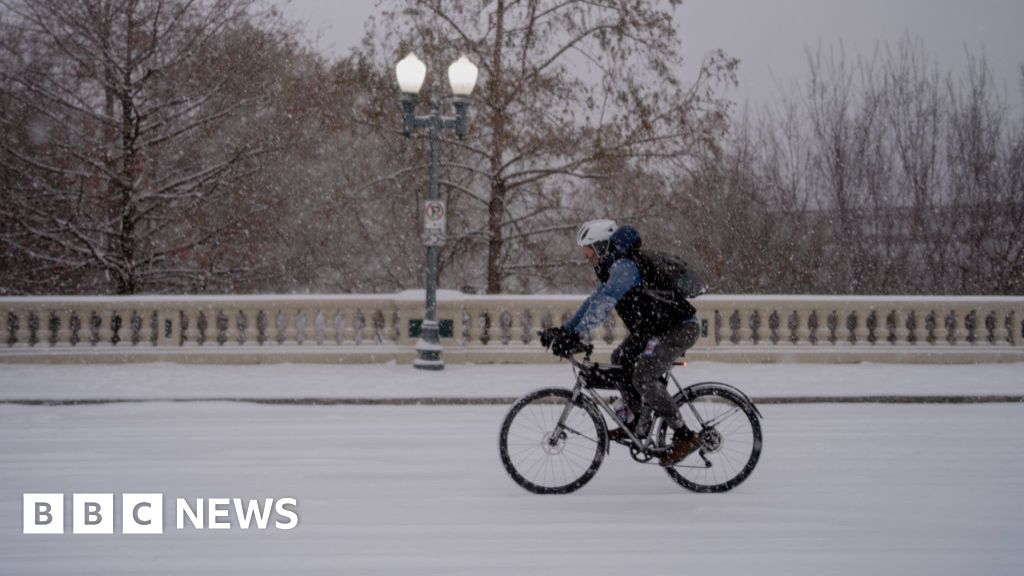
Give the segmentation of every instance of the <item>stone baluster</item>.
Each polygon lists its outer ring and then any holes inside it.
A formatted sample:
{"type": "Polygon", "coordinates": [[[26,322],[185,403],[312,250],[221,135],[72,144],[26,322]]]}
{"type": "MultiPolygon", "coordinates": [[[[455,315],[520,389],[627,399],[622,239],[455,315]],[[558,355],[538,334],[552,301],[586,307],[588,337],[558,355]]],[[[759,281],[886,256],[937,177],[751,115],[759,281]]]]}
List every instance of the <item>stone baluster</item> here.
{"type": "Polygon", "coordinates": [[[333,345],[337,343],[338,335],[336,320],[338,312],[332,305],[331,307],[324,307],[321,311],[323,322],[323,343],[333,345]]]}
{"type": "Polygon", "coordinates": [[[785,323],[785,336],[787,344],[799,345],[807,342],[807,338],[810,336],[810,332],[807,328],[807,313],[798,308],[794,310],[786,311],[785,323]],[[789,325],[792,320],[794,325],[789,325]],[[795,319],[793,315],[797,315],[795,319]]]}
{"type": "Polygon", "coordinates": [[[768,314],[768,330],[767,343],[774,345],[785,343],[788,328],[786,326],[786,319],[782,312],[777,308],[773,307],[768,314]]]}
{"type": "Polygon", "coordinates": [[[372,320],[368,314],[362,308],[354,310],[353,315],[353,319],[354,341],[356,345],[360,345],[370,337],[370,330],[368,327],[372,320]]]}
{"type": "Polygon", "coordinates": [[[237,346],[239,330],[237,324],[237,311],[234,309],[219,308],[212,313],[216,321],[210,324],[215,327],[216,339],[219,344],[223,340],[222,346],[237,346]],[[222,324],[224,327],[223,331],[219,330],[222,324]]]}
{"type": "Polygon", "coordinates": [[[937,308],[933,310],[935,321],[934,335],[935,339],[934,344],[942,346],[948,345],[949,330],[946,326],[946,320],[950,312],[950,309],[937,308]]]}
{"type": "MultiPolygon", "coordinates": [[[[382,305],[385,321],[385,342],[388,344],[398,344],[402,336],[402,320],[397,307],[390,303],[382,305]]],[[[453,323],[453,333],[456,342],[461,344],[462,321],[461,316],[461,307],[456,307],[454,311],[452,319],[453,323]]]]}
{"type": "Polygon", "coordinates": [[[271,304],[263,309],[264,319],[264,345],[273,346],[279,345],[279,338],[280,334],[279,323],[279,319],[280,310],[275,306],[271,304]]]}
{"type": "Polygon", "coordinates": [[[510,335],[511,314],[506,314],[506,310],[504,306],[491,306],[488,310],[491,320],[491,335],[496,343],[504,345],[510,341],[509,335],[510,335]]]}
{"type": "Polygon", "coordinates": [[[73,342],[76,347],[84,344],[89,338],[88,321],[89,319],[85,311],[80,309],[76,310],[71,310],[68,318],[69,326],[69,342],[73,342]],[[77,325],[71,322],[74,320],[77,322],[77,325]]]}
{"type": "Polygon", "coordinates": [[[738,345],[753,345],[753,331],[750,326],[751,314],[750,310],[740,308],[736,310],[739,316],[739,329],[738,334],[739,338],[738,345]]]}
{"type": "Polygon", "coordinates": [[[283,340],[282,344],[288,346],[297,344],[298,328],[298,320],[300,309],[289,307],[287,308],[282,308],[281,313],[283,316],[284,325],[283,336],[283,340]]]}
{"type": "Polygon", "coordinates": [[[248,310],[240,307],[232,309],[229,313],[228,320],[228,326],[234,325],[235,329],[233,336],[230,340],[230,345],[239,346],[246,344],[246,341],[249,323],[250,323],[248,310]]]}
{"type": "Polygon", "coordinates": [[[307,321],[306,325],[307,333],[310,334],[307,340],[309,344],[314,344],[318,346],[322,345],[324,341],[324,333],[326,329],[326,315],[323,311],[321,306],[315,306],[307,310],[307,321]]]}
{"type": "Polygon", "coordinates": [[[338,321],[341,314],[336,304],[325,305],[323,312],[324,314],[324,343],[334,346],[341,344],[341,323],[338,321]]]}
{"type": "Polygon", "coordinates": [[[71,321],[73,310],[66,308],[56,310],[55,315],[58,320],[58,324],[56,338],[56,345],[60,347],[70,347],[72,338],[71,321]]]}
{"type": "Polygon", "coordinates": [[[187,305],[184,314],[186,324],[184,332],[184,339],[182,345],[186,347],[194,347],[199,346],[200,342],[199,319],[199,309],[193,305],[187,305]]]}
{"type": "Polygon", "coordinates": [[[908,327],[908,322],[910,317],[909,313],[906,309],[900,308],[895,311],[895,336],[894,345],[900,346],[909,344],[909,337],[911,333],[908,327]]]}
{"type": "Polygon", "coordinates": [[[344,311],[339,308],[334,308],[332,312],[332,316],[330,321],[333,333],[331,343],[337,345],[342,345],[344,337],[344,311]]]}
{"type": "MultiPolygon", "coordinates": [[[[959,322],[957,329],[957,337],[958,343],[965,345],[970,345],[971,343],[969,339],[971,334],[968,328],[968,322],[971,310],[968,306],[960,309],[959,322]]],[[[976,334],[976,328],[975,330],[975,336],[976,334]]]]}
{"type": "MultiPolygon", "coordinates": [[[[850,314],[850,309],[839,306],[833,308],[832,312],[835,314],[835,340],[834,344],[838,346],[849,346],[851,331],[847,324],[850,314]]],[[[858,324],[861,318],[858,318],[858,324]]]]}
{"type": "Polygon", "coordinates": [[[492,307],[484,307],[481,312],[478,328],[480,342],[489,345],[494,345],[496,340],[500,344],[501,337],[499,312],[492,307]]]}
{"type": "Polygon", "coordinates": [[[906,304],[900,304],[901,307],[893,310],[894,322],[892,333],[893,337],[892,345],[897,346],[903,346],[908,345],[911,332],[908,326],[909,316],[909,311],[905,308],[906,304]]]}
{"type": "Polygon", "coordinates": [[[313,338],[317,346],[336,345],[337,329],[335,323],[335,319],[337,312],[335,307],[326,303],[318,303],[312,312],[313,324],[313,338]]]}
{"type": "Polygon", "coordinates": [[[778,314],[777,344],[782,345],[787,345],[791,344],[791,337],[796,333],[796,328],[790,328],[789,324],[792,311],[793,310],[786,308],[776,310],[778,314]]]}
{"type": "Polygon", "coordinates": [[[339,310],[340,322],[339,335],[339,339],[343,345],[348,345],[355,342],[355,332],[356,312],[354,308],[346,307],[339,310]]]}
{"type": "Polygon", "coordinates": [[[50,327],[51,311],[47,309],[35,312],[38,320],[37,337],[37,346],[43,346],[47,347],[51,346],[51,340],[52,332],[50,327]]]}
{"type": "Polygon", "coordinates": [[[316,307],[306,307],[303,312],[305,323],[303,327],[303,341],[304,345],[317,345],[317,333],[316,318],[318,311],[316,307]]]}
{"type": "Polygon", "coordinates": [[[923,309],[915,309],[913,312],[915,320],[915,327],[913,331],[915,339],[915,344],[919,346],[928,344],[928,332],[926,324],[927,311],[923,309]]]}
{"type": "Polygon", "coordinates": [[[157,314],[157,345],[163,347],[178,347],[181,343],[182,331],[181,320],[183,313],[176,308],[160,308],[157,314]]]}
{"type": "Polygon", "coordinates": [[[298,335],[301,339],[304,346],[314,346],[318,345],[320,336],[317,324],[317,319],[319,312],[318,307],[306,305],[301,312],[302,322],[298,335]]]}
{"type": "Polygon", "coordinates": [[[113,345],[113,338],[114,334],[113,327],[114,311],[109,309],[102,309],[98,311],[99,323],[97,331],[97,345],[106,346],[113,345]]]}
{"type": "Polygon", "coordinates": [[[946,314],[942,321],[942,328],[945,332],[944,340],[938,343],[945,345],[956,345],[956,325],[957,319],[955,306],[951,306],[946,310],[946,314]]]}
{"type": "Polygon", "coordinates": [[[537,310],[528,303],[522,307],[520,316],[516,321],[519,326],[521,335],[520,343],[525,345],[527,344],[536,343],[536,338],[535,334],[539,323],[539,318],[537,310]]]}
{"type": "Polygon", "coordinates": [[[945,320],[942,321],[942,326],[946,331],[946,341],[940,343],[947,345],[952,345],[961,344],[965,342],[959,336],[959,331],[964,323],[964,317],[956,310],[956,306],[950,306],[945,320]],[[946,325],[947,319],[950,324],[946,325]]]}
{"type": "Polygon", "coordinates": [[[245,308],[240,311],[245,317],[245,327],[242,333],[245,346],[253,346],[258,345],[259,337],[259,328],[258,323],[260,311],[259,308],[245,308]]]}
{"type": "Polygon", "coordinates": [[[868,321],[872,312],[875,312],[876,324],[875,330],[876,342],[878,335],[878,323],[880,316],[873,307],[867,306],[857,311],[857,324],[853,332],[856,341],[856,345],[871,345],[869,338],[871,331],[868,326],[868,321]]]}
{"type": "Polygon", "coordinates": [[[344,338],[347,344],[355,344],[362,338],[360,322],[360,314],[359,310],[353,307],[345,310],[344,315],[345,320],[344,333],[344,338]]]}
{"type": "Polygon", "coordinates": [[[362,343],[366,345],[378,345],[378,325],[379,319],[377,315],[378,313],[376,306],[371,303],[366,303],[361,310],[363,320],[362,329],[362,343]]]}
{"type": "Polygon", "coordinates": [[[143,346],[152,346],[154,333],[152,325],[153,315],[153,311],[149,309],[142,309],[136,311],[140,319],[140,325],[138,333],[138,345],[143,346]]]}
{"type": "Polygon", "coordinates": [[[506,310],[508,313],[510,324],[508,328],[509,343],[515,345],[519,345],[523,344],[523,339],[524,331],[522,323],[523,317],[523,309],[515,306],[507,306],[506,310]]]}
{"type": "Polygon", "coordinates": [[[480,341],[479,337],[480,333],[480,312],[478,306],[474,305],[467,305],[464,311],[466,317],[466,322],[462,336],[464,344],[467,346],[479,345],[480,341]]]}
{"type": "Polygon", "coordinates": [[[542,311],[531,301],[524,310],[524,313],[521,322],[522,329],[526,340],[525,344],[531,345],[536,345],[538,342],[537,332],[541,329],[540,324],[542,311]]]}
{"type": "Polygon", "coordinates": [[[356,342],[359,318],[359,313],[357,309],[353,308],[346,308],[343,312],[342,338],[345,344],[355,344],[356,342]]]}
{"type": "Polygon", "coordinates": [[[1022,344],[1022,325],[1021,327],[1022,314],[1020,310],[1014,310],[1010,309],[1007,315],[1007,322],[1009,323],[1008,336],[1009,341],[1014,345],[1020,347],[1022,344]]]}
{"type": "Polygon", "coordinates": [[[751,315],[756,314],[759,320],[759,324],[756,331],[757,341],[758,345],[771,345],[771,332],[770,323],[771,309],[759,309],[751,311],[751,315]]]}
{"type": "Polygon", "coordinates": [[[795,311],[797,318],[795,329],[793,330],[793,334],[795,337],[795,345],[805,345],[810,344],[810,331],[808,323],[810,316],[810,309],[803,309],[797,308],[795,311]]]}
{"type": "Polygon", "coordinates": [[[995,317],[995,326],[993,332],[993,345],[1004,346],[1009,344],[1009,332],[1006,326],[1006,320],[1008,316],[1008,309],[1002,308],[997,308],[992,311],[995,317]]]}
{"type": "Polygon", "coordinates": [[[31,333],[30,326],[30,311],[22,309],[15,312],[17,324],[14,335],[15,339],[14,345],[20,347],[28,347],[30,344],[31,333]]]}

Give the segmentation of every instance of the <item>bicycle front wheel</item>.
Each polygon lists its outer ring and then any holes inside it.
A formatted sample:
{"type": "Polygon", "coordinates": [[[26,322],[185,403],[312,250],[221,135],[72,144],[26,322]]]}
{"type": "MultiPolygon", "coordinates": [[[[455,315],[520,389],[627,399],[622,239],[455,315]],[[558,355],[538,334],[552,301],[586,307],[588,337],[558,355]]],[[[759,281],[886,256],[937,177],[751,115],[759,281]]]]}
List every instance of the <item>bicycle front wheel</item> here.
{"type": "MultiPolygon", "coordinates": [[[[751,474],[759,459],[762,447],[762,434],[759,419],[753,408],[744,398],[725,387],[709,386],[695,391],[689,402],[683,402],[682,395],[677,394],[675,400],[688,427],[701,437],[701,448],[666,470],[669,476],[676,482],[687,489],[703,493],[728,491],[740,484],[751,474]]],[[[669,431],[666,445],[672,441],[669,431]]]]}
{"type": "Polygon", "coordinates": [[[593,478],[603,460],[607,445],[607,431],[602,417],[590,400],[582,396],[573,404],[571,390],[554,388],[538,390],[524,397],[515,403],[506,416],[500,432],[499,447],[502,463],[513,480],[528,491],[539,494],[562,494],[572,492],[580,488],[593,478]]]}

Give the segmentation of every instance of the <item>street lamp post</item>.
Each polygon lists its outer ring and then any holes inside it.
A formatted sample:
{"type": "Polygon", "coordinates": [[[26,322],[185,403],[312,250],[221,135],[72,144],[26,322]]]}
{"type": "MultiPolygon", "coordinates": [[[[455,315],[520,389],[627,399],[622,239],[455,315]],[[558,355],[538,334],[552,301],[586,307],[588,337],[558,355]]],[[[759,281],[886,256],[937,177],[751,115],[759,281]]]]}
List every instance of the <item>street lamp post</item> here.
{"type": "Polygon", "coordinates": [[[456,114],[453,118],[441,115],[440,91],[435,84],[431,99],[431,114],[417,117],[415,113],[419,93],[426,74],[426,67],[412,52],[396,65],[396,74],[402,94],[403,120],[403,132],[408,138],[416,128],[427,128],[430,155],[429,186],[425,211],[424,241],[427,249],[426,292],[425,313],[416,347],[417,355],[414,366],[420,369],[440,370],[444,368],[440,341],[436,299],[438,248],[444,244],[445,206],[440,200],[438,185],[438,141],[443,130],[447,128],[453,129],[460,139],[465,137],[467,129],[466,120],[470,95],[477,80],[477,68],[464,55],[449,66],[448,73],[456,114]]]}

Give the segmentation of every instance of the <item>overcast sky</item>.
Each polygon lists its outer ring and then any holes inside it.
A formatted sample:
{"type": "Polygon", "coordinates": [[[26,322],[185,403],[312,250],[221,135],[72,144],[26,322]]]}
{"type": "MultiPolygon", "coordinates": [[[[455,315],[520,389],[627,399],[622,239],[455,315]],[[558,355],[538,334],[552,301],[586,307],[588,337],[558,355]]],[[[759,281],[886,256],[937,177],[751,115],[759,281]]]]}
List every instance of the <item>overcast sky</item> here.
{"type": "MultiPolygon", "coordinates": [[[[894,47],[904,35],[920,42],[943,70],[963,71],[966,67],[966,49],[977,55],[984,51],[999,84],[1014,107],[1022,110],[1020,65],[1024,62],[1024,0],[687,0],[676,12],[687,72],[693,74],[706,51],[718,48],[741,60],[740,87],[736,94],[737,101],[749,98],[754,105],[772,101],[780,87],[805,80],[807,71],[806,48],[843,45],[848,55],[870,55],[881,42],[894,47]]],[[[362,39],[364,21],[375,11],[375,0],[272,0],[283,7],[286,15],[305,24],[316,47],[333,56],[345,54],[362,39]]]]}

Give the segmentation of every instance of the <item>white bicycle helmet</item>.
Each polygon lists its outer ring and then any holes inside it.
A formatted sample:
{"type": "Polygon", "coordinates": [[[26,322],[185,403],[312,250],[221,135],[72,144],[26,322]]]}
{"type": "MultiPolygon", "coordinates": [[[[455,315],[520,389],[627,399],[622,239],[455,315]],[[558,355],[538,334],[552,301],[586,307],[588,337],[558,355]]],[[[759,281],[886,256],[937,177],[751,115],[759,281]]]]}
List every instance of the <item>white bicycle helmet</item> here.
{"type": "Polygon", "coordinates": [[[586,222],[579,227],[577,234],[577,245],[581,247],[593,245],[598,242],[604,242],[608,240],[617,229],[618,227],[615,221],[606,219],[599,219],[586,222]]]}

